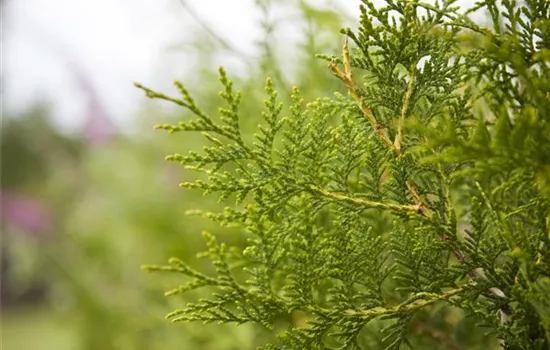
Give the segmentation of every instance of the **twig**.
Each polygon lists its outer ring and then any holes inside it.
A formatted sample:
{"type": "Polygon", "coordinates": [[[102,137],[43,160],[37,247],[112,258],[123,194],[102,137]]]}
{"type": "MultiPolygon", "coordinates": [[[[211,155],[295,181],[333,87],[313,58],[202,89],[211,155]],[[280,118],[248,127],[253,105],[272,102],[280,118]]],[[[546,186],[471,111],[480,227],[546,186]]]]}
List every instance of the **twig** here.
{"type": "Polygon", "coordinates": [[[346,202],[359,205],[370,208],[385,209],[400,212],[411,212],[420,214],[418,206],[414,205],[402,205],[389,203],[377,202],[364,199],[351,197],[336,193],[323,189],[319,188],[315,186],[310,186],[309,189],[311,191],[319,194],[325,197],[340,201],[346,202]]]}
{"type": "Polygon", "coordinates": [[[408,85],[407,90],[405,94],[402,108],[398,124],[398,129],[396,137],[394,143],[394,147],[398,156],[401,155],[402,130],[403,128],[405,119],[409,108],[411,97],[413,93],[415,85],[416,69],[415,65],[411,65],[410,72],[410,76],[408,85]]]}
{"type": "Polygon", "coordinates": [[[467,284],[440,294],[430,293],[424,293],[418,296],[423,298],[421,299],[417,298],[407,303],[405,303],[389,308],[378,307],[364,310],[354,310],[352,309],[344,311],[346,316],[354,317],[356,316],[366,318],[372,318],[384,315],[391,315],[414,311],[422,308],[438,301],[447,300],[463,292],[466,292],[473,284],[467,284]]]}

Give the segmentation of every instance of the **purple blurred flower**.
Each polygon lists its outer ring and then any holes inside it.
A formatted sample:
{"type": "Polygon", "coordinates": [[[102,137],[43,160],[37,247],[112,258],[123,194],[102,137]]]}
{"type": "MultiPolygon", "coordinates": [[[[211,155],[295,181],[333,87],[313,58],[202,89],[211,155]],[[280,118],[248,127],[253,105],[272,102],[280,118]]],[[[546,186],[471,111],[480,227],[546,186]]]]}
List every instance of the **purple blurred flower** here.
{"type": "Polygon", "coordinates": [[[87,98],[87,104],[84,111],[83,137],[85,141],[94,146],[103,144],[109,141],[115,135],[115,129],[108,112],[103,105],[101,98],[92,80],[83,67],[79,65],[76,61],[70,61],[68,67],[75,78],[75,82],[78,90],[87,98]]]}
{"type": "Polygon", "coordinates": [[[1,199],[1,209],[2,225],[9,224],[14,226],[20,229],[24,232],[33,235],[40,235],[47,234],[52,227],[52,216],[43,204],[31,197],[27,195],[7,190],[2,190],[1,199]]]}

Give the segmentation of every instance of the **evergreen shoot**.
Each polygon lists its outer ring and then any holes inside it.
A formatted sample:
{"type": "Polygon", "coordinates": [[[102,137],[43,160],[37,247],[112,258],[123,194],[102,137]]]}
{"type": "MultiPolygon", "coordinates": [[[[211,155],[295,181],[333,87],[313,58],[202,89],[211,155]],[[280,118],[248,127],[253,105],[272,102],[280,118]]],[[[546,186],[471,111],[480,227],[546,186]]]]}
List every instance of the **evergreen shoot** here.
{"type": "Polygon", "coordinates": [[[465,12],[451,0],[443,0],[430,4],[419,1],[388,0],[381,8],[363,0],[358,30],[342,29],[344,40],[336,55],[320,55],[345,91],[306,102],[296,87],[289,92],[290,103],[283,103],[270,78],[265,83],[265,111],[260,116],[240,114],[241,96],[223,68],[219,72],[221,105],[218,116],[207,114],[181,83],[175,82],[180,95],[174,98],[137,84],[148,96],[180,105],[191,117],[174,125],[163,124],[156,127],[169,133],[200,132],[213,144],[202,152],[176,153],[166,158],[205,175],[194,182],[182,182],[181,187],[216,196],[228,207],[222,212],[201,213],[224,226],[241,227],[247,246],[228,246],[223,238],[204,232],[206,251],[201,254],[212,262],[212,271],[200,271],[178,258],[171,258],[166,266],[144,266],[146,271],[163,271],[181,275],[181,284],[165,294],[174,297],[197,289],[203,298],[183,305],[166,316],[173,322],[248,323],[271,330],[273,337],[262,349],[344,349],[467,348],[550,349],[550,3],[546,0],[483,0],[465,12]],[[241,121],[257,120],[259,124],[254,141],[242,135],[241,121]],[[490,15],[487,26],[474,22],[470,15],[484,11],[490,15]]]}

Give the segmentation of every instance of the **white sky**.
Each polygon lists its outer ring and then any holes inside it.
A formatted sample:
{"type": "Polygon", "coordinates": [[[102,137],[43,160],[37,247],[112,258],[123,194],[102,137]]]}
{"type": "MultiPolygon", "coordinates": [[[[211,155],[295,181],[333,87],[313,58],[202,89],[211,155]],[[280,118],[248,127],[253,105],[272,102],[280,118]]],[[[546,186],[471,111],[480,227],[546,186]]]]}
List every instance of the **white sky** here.
{"type": "MultiPolygon", "coordinates": [[[[143,96],[132,84],[133,80],[149,84],[162,69],[178,73],[179,67],[161,67],[167,46],[189,39],[190,28],[197,26],[177,0],[7,0],[4,15],[4,60],[3,64],[4,88],[4,115],[17,114],[41,99],[49,101],[53,108],[54,115],[63,127],[71,129],[80,126],[85,97],[78,94],[73,75],[67,67],[70,62],[76,62],[93,82],[108,112],[118,121],[127,121],[139,106],[143,96]]],[[[211,12],[208,20],[224,27],[224,36],[247,39],[234,44],[241,49],[250,52],[247,40],[254,40],[250,33],[255,33],[253,21],[234,20],[228,24],[229,15],[222,21],[220,15],[228,13],[228,1],[193,1],[201,6],[200,11],[206,10],[215,3],[217,10],[211,12]]],[[[246,15],[253,8],[250,1],[232,1],[233,10],[246,15]]]]}
{"type": "MultiPolygon", "coordinates": [[[[16,115],[23,112],[38,101],[44,100],[50,103],[55,120],[60,127],[67,130],[79,129],[82,124],[86,103],[85,96],[78,92],[74,76],[70,69],[70,63],[76,63],[92,81],[106,109],[118,125],[125,125],[135,115],[143,100],[143,95],[131,84],[135,80],[154,87],[166,86],[175,78],[181,78],[189,68],[187,62],[193,62],[180,49],[175,56],[167,50],[170,46],[193,42],[193,33],[200,27],[178,0],[4,0],[3,17],[2,73],[3,83],[3,115],[16,115]]],[[[218,34],[247,56],[255,56],[255,42],[262,32],[257,28],[262,16],[252,0],[185,0],[188,5],[218,34]]],[[[351,14],[357,15],[359,0],[313,0],[309,3],[324,5],[331,4],[345,9],[351,14]]],[[[225,62],[217,62],[216,66],[222,64],[236,64],[228,56],[225,62]]]]}

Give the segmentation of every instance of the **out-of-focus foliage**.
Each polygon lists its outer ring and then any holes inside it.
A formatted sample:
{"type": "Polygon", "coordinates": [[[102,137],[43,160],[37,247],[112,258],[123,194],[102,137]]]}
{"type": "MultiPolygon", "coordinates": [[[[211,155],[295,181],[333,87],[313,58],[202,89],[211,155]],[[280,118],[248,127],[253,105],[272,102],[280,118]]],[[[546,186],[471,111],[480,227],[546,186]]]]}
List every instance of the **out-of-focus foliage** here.
{"type": "Polygon", "coordinates": [[[145,270],[167,272],[182,279],[166,293],[168,297],[184,296],[184,304],[166,316],[174,322],[232,324],[271,332],[260,344],[262,349],[337,349],[468,348],[547,349],[550,345],[549,312],[550,247],[549,182],[550,145],[550,4],[547,0],[511,1],[481,0],[469,12],[461,13],[452,0],[436,1],[434,5],[412,1],[387,0],[382,7],[363,0],[359,31],[341,31],[355,45],[351,53],[346,41],[339,56],[319,56],[329,61],[329,69],[347,89],[348,97],[336,92],[334,97],[320,97],[310,102],[294,87],[288,102],[276,92],[273,79],[266,79],[262,121],[252,140],[244,136],[242,122],[249,114],[240,102],[256,101],[256,94],[238,90],[223,68],[219,70],[221,109],[213,114],[179,82],[174,82],[180,96],[174,98],[138,84],[148,97],[172,102],[186,109],[190,116],[174,124],[157,125],[175,136],[199,131],[211,144],[200,152],[170,154],[167,158],[199,173],[197,179],[185,179],[180,186],[214,195],[227,206],[222,212],[202,207],[201,215],[225,226],[239,229],[244,242],[234,243],[235,235],[203,231],[210,268],[172,257],[167,266],[145,266],[145,270]],[[483,27],[470,20],[467,13],[486,9],[493,26],[483,27]]]}
{"type": "MultiPolygon", "coordinates": [[[[50,307],[38,309],[49,313],[52,324],[48,325],[41,315],[33,317],[30,309],[23,309],[29,319],[27,339],[3,339],[8,344],[30,344],[34,328],[39,341],[35,348],[58,348],[46,339],[43,329],[61,328],[70,334],[71,349],[234,349],[253,348],[271,338],[270,333],[253,327],[232,328],[189,324],[178,328],[166,326],[163,315],[168,308],[157,283],[142,273],[138,267],[145,261],[159,261],[168,256],[181,256],[193,261],[201,268],[209,264],[193,257],[202,249],[203,240],[195,231],[202,229],[225,235],[228,242],[240,246],[246,242],[237,229],[221,231],[217,225],[196,215],[187,215],[188,210],[199,207],[217,211],[221,207],[215,200],[196,193],[184,193],[176,187],[179,182],[196,179],[193,174],[183,173],[179,167],[163,160],[166,149],[199,149],[205,144],[200,135],[168,138],[151,131],[151,126],[161,121],[181,118],[180,112],[162,112],[150,105],[141,112],[137,134],[118,134],[99,144],[90,144],[78,136],[63,135],[45,121],[46,117],[33,116],[10,120],[4,124],[2,139],[2,182],[3,194],[43,209],[47,224],[42,231],[29,230],[11,217],[2,216],[4,256],[6,261],[2,287],[8,288],[13,298],[3,301],[5,314],[14,313],[19,309],[9,307],[16,301],[21,304],[31,299],[36,303],[46,303],[50,307]]],[[[252,130],[260,122],[263,76],[280,69],[279,88],[291,77],[305,87],[310,86],[312,95],[339,87],[321,61],[313,59],[313,52],[326,50],[339,40],[336,33],[341,21],[338,14],[320,12],[305,4],[289,1],[298,8],[295,23],[308,32],[307,41],[301,41],[295,51],[309,64],[283,68],[277,62],[279,53],[266,31],[264,52],[259,59],[249,60],[249,72],[238,81],[246,95],[258,97],[244,102],[242,111],[249,116],[242,124],[244,138],[252,139],[252,130]]],[[[208,71],[212,71],[213,66],[198,66],[197,98],[206,102],[206,111],[215,112],[219,97],[217,86],[208,82],[208,71]]],[[[204,45],[203,39],[195,49],[204,64],[217,66],[215,59],[220,52],[216,45],[204,45]]],[[[18,316],[7,317],[7,338],[20,337],[14,327],[20,323],[18,316]]],[[[267,14],[273,4],[263,0],[262,5],[267,14]]],[[[276,31],[279,23],[270,23],[270,31],[276,31]]],[[[166,288],[178,280],[166,281],[166,288]]],[[[18,345],[33,350],[32,345],[18,345]]],[[[174,299],[172,308],[180,303],[174,299]]],[[[28,212],[28,207],[17,212],[28,212]]]]}

